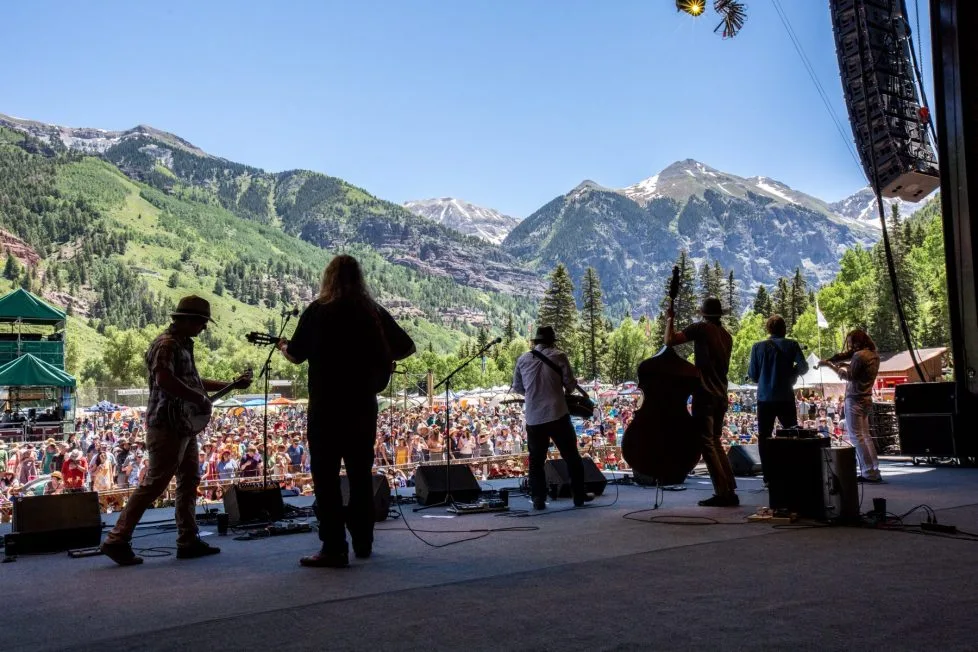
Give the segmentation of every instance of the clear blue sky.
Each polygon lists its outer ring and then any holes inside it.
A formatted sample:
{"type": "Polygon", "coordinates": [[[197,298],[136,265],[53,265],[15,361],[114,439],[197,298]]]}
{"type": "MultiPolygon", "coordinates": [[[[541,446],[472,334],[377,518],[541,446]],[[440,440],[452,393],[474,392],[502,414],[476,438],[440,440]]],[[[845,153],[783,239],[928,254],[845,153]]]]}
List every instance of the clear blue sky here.
{"type": "MultiPolygon", "coordinates": [[[[612,187],[631,185],[679,159],[694,158],[734,174],[769,176],[827,200],[838,200],[866,184],[819,98],[769,0],[750,0],[748,23],[740,35],[727,41],[712,32],[718,18],[711,12],[698,20],[676,12],[673,0],[463,0],[236,1],[92,2],[34,0],[5,4],[0,25],[0,112],[64,125],[124,129],[142,122],[177,134],[213,154],[273,171],[303,167],[338,176],[392,201],[452,195],[523,217],[587,178],[612,187]]],[[[827,0],[781,0],[790,19],[851,140],[838,71],[827,0]]],[[[927,4],[920,1],[926,79],[931,82],[927,4]]]]}

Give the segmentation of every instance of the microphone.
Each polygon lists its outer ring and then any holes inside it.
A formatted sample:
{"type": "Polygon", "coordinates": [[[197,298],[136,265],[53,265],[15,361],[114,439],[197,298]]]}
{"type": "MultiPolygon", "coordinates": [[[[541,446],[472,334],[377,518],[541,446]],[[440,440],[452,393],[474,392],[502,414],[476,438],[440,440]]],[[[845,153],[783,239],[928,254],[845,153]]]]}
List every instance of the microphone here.
{"type": "Polygon", "coordinates": [[[502,337],[497,337],[491,342],[489,343],[492,344],[500,344],[502,341],[502,337]]]}
{"type": "Polygon", "coordinates": [[[283,308],[281,313],[283,317],[287,315],[294,317],[299,315],[299,309],[300,308],[296,307],[291,308],[293,309],[283,308]]]}

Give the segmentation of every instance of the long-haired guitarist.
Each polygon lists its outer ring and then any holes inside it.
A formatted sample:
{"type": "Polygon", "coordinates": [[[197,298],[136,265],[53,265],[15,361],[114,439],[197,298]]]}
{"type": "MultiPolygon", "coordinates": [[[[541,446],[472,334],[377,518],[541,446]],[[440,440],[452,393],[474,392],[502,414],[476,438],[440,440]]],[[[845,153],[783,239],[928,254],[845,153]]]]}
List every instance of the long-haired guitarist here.
{"type": "Polygon", "coordinates": [[[291,341],[282,339],[278,347],[286,358],[296,364],[309,360],[308,439],[311,469],[320,519],[321,551],[300,560],[301,565],[309,567],[343,567],[348,565],[348,547],[345,530],[349,529],[356,558],[368,558],[372,553],[374,513],[371,468],[373,463],[378,411],[377,395],[389,382],[394,361],[406,358],[415,352],[415,344],[388,312],[371,298],[358,261],[350,255],[338,255],[330,262],[324,272],[319,296],[303,311],[291,341]],[[345,464],[350,490],[349,510],[343,511],[340,478],[341,463],[345,464]]]}
{"type": "Polygon", "coordinates": [[[209,301],[196,296],[189,296],[181,299],[172,315],[172,324],[153,341],[146,355],[149,378],[149,395],[146,418],[147,425],[146,442],[150,456],[149,467],[144,480],[133,493],[101,547],[103,553],[120,565],[142,564],[142,558],[134,554],[130,544],[132,533],[145,511],[166,489],[176,475],[175,517],[178,532],[177,559],[195,558],[219,553],[219,549],[200,540],[194,514],[197,490],[200,480],[200,473],[194,414],[209,414],[212,403],[206,392],[248,387],[252,381],[250,372],[229,383],[201,378],[195,365],[193,339],[203,331],[212,320],[209,301]]]}

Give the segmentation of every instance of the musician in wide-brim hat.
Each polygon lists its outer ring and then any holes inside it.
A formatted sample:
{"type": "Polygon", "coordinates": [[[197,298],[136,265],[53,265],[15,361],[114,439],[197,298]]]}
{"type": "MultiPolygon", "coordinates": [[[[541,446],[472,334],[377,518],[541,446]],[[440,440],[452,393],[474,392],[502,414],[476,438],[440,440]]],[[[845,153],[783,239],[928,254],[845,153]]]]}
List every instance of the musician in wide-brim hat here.
{"type": "MultiPolygon", "coordinates": [[[[133,531],[143,514],[166,489],[176,475],[175,517],[177,528],[177,559],[186,559],[216,554],[220,550],[200,540],[194,514],[200,475],[198,444],[190,420],[195,410],[210,411],[209,394],[228,386],[228,382],[201,378],[195,366],[193,340],[213,321],[209,301],[199,296],[182,297],[171,316],[173,323],[151,343],[145,357],[149,375],[149,395],[146,414],[146,444],[151,453],[148,469],[143,480],[133,493],[101,547],[104,554],[120,565],[142,564],[142,559],[133,553],[130,543],[133,531]]],[[[245,373],[233,385],[243,389],[250,385],[252,375],[245,373]]]]}

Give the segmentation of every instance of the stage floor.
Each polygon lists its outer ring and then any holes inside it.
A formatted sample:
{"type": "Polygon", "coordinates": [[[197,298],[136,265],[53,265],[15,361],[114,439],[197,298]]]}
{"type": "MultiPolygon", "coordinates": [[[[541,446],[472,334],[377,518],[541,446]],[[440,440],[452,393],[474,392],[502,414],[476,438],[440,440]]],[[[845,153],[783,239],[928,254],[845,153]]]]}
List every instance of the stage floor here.
{"type": "MultiPolygon", "coordinates": [[[[665,493],[665,504],[657,511],[651,509],[656,490],[632,486],[611,486],[590,506],[574,509],[569,498],[551,502],[548,510],[527,517],[484,514],[453,517],[439,508],[416,514],[405,504],[404,518],[378,523],[374,557],[341,570],[300,568],[297,558],[319,548],[315,532],[241,542],[205,526],[208,541],[223,548],[221,555],[195,561],[153,556],[142,566],[121,569],[104,557],[72,559],[63,554],[21,557],[0,567],[0,650],[137,650],[279,648],[301,650],[382,648],[421,649],[974,649],[978,603],[977,542],[872,529],[831,527],[781,528],[744,522],[746,517],[768,501],[759,479],[739,478],[740,509],[700,508],[694,503],[712,494],[707,477],[690,477],[686,491],[665,493]],[[469,539],[437,550],[419,541],[405,525],[435,545],[469,539]],[[651,523],[654,515],[679,524],[651,523]]],[[[887,497],[890,512],[901,513],[922,502],[936,508],[941,522],[978,533],[978,470],[922,467],[887,460],[883,472],[886,484],[864,486],[863,511],[870,510],[873,497],[887,497]]],[[[174,546],[174,534],[147,526],[133,544],[143,548],[174,546]]],[[[154,510],[144,520],[168,519],[171,510],[154,510]]],[[[528,500],[512,497],[510,507],[528,509],[528,500]]],[[[921,511],[906,520],[919,524],[921,511]]]]}

